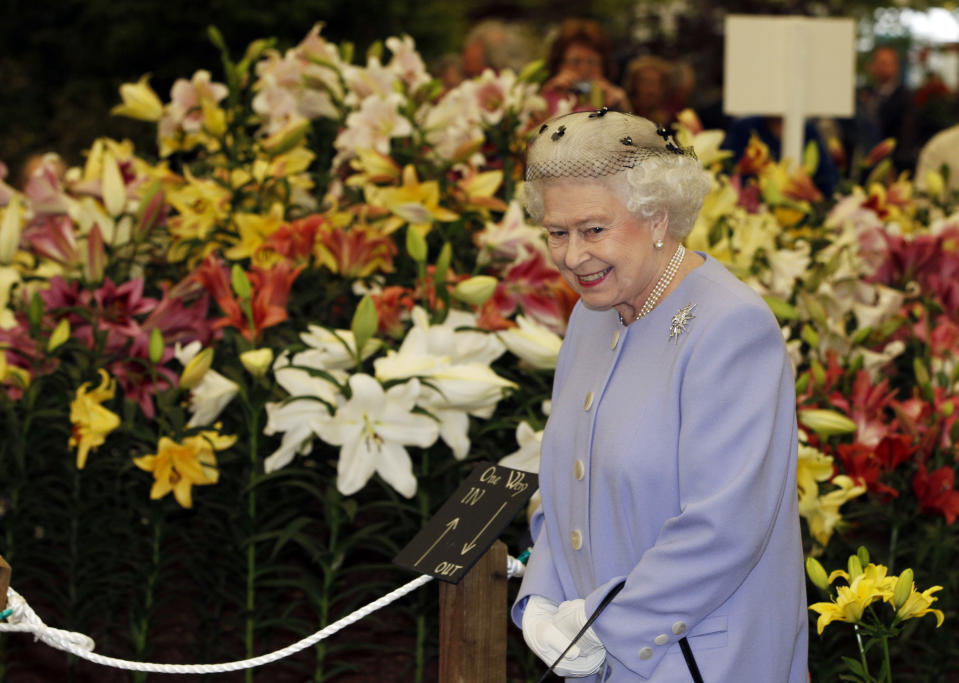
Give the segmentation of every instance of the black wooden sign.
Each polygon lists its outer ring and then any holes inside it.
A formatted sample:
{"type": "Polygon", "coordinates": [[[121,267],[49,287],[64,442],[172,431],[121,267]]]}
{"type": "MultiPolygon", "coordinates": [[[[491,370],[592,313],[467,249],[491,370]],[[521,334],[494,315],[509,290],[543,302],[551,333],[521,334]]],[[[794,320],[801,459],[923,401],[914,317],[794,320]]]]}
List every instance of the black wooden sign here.
{"type": "Polygon", "coordinates": [[[424,527],[394,559],[395,563],[450,583],[457,583],[496,540],[515,515],[524,507],[538,487],[537,474],[481,462],[424,527]]]}

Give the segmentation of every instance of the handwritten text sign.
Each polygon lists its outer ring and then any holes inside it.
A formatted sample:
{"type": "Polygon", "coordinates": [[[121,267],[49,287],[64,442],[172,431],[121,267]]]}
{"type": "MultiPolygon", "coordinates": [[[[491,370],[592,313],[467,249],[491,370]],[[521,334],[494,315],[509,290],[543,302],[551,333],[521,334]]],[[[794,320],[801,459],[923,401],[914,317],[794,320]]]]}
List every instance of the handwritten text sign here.
{"type": "Polygon", "coordinates": [[[538,479],[536,474],[481,462],[456,491],[394,560],[397,564],[451,583],[457,583],[491,546],[509,523],[526,504],[538,487],[538,479]]]}

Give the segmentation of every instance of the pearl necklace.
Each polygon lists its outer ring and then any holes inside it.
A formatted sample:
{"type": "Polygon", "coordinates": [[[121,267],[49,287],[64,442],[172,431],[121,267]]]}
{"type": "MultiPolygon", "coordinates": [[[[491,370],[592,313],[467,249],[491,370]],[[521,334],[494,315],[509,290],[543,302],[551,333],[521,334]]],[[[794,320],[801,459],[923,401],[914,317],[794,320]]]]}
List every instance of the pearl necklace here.
{"type": "MultiPolygon", "coordinates": [[[[679,268],[685,256],[685,249],[683,245],[679,244],[662,275],[634,319],[635,322],[647,315],[657,304],[660,297],[669,285],[679,268]]],[[[621,315],[618,316],[621,324],[625,324],[621,315]]]]}

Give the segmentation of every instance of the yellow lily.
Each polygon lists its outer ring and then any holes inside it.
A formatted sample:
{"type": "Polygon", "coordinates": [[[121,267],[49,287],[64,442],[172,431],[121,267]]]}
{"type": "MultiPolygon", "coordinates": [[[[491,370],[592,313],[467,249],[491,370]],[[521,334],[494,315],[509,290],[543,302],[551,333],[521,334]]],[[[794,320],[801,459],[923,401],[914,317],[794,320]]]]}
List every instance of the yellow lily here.
{"type": "Polygon", "coordinates": [[[380,153],[372,149],[360,149],[356,151],[357,156],[350,163],[351,168],[357,172],[346,179],[345,184],[352,187],[361,187],[371,184],[394,183],[401,179],[402,170],[390,156],[380,153]]]}
{"type": "Polygon", "coordinates": [[[84,383],[77,390],[75,398],[71,403],[70,419],[73,426],[68,445],[77,448],[77,469],[83,469],[90,451],[103,444],[107,435],[120,425],[120,417],[102,406],[102,402],[112,398],[115,393],[115,382],[104,369],[99,370],[101,381],[97,388],[89,392],[87,390],[91,383],[84,383]]]}
{"type": "Polygon", "coordinates": [[[209,235],[215,225],[227,218],[232,192],[213,180],[195,178],[187,169],[185,176],[186,183],[171,187],[167,194],[168,201],[179,213],[168,221],[169,230],[174,239],[174,243],[170,249],[171,260],[181,260],[186,257],[188,250],[183,248],[183,242],[201,242],[207,251],[212,251],[217,245],[209,239],[209,235]]]}
{"type": "Polygon", "coordinates": [[[283,206],[277,202],[271,208],[269,212],[265,214],[238,213],[233,216],[238,238],[233,245],[225,251],[225,256],[231,260],[236,261],[246,258],[250,258],[258,265],[267,267],[273,264],[279,258],[275,253],[264,250],[258,251],[270,235],[277,231],[286,222],[283,213],[283,206]]]}
{"type": "Polygon", "coordinates": [[[0,385],[7,384],[20,389],[26,389],[30,383],[30,375],[29,371],[14,365],[7,363],[5,354],[1,346],[0,348],[0,385]]]}
{"type": "Polygon", "coordinates": [[[454,192],[458,197],[463,205],[464,209],[475,209],[488,216],[489,210],[504,211],[508,208],[503,201],[493,196],[502,184],[504,173],[500,170],[495,170],[479,173],[471,173],[457,182],[454,188],[454,192]]]}
{"type": "Polygon", "coordinates": [[[163,114],[163,103],[149,85],[149,75],[143,75],[137,83],[128,83],[120,85],[120,93],[122,104],[114,106],[111,110],[111,114],[124,116],[145,121],[159,121],[163,114]]]}
{"type": "Polygon", "coordinates": [[[214,451],[224,450],[235,444],[236,436],[222,435],[216,430],[207,430],[186,438],[181,442],[177,442],[167,437],[160,437],[156,454],[151,454],[134,459],[134,464],[139,468],[153,473],[155,478],[149,497],[154,500],[160,499],[172,491],[178,503],[185,508],[192,508],[192,486],[197,485],[208,485],[217,483],[219,474],[214,451]]]}
{"type": "Polygon", "coordinates": [[[938,599],[931,595],[943,588],[940,586],[934,586],[920,593],[916,589],[913,583],[910,593],[903,604],[897,611],[897,618],[904,620],[914,618],[919,618],[928,614],[932,614],[936,616],[937,622],[937,629],[944,621],[944,613],[940,610],[930,608],[930,605],[938,599]]]}
{"type": "Polygon", "coordinates": [[[810,533],[820,546],[826,547],[834,529],[842,517],[838,509],[849,500],[865,493],[867,487],[858,485],[847,475],[838,475],[830,482],[839,487],[823,495],[805,500],[799,514],[807,520],[810,533]]]}
{"type": "Polygon", "coordinates": [[[820,635],[826,626],[833,621],[843,621],[851,623],[857,623],[861,620],[864,609],[876,600],[885,599],[886,590],[865,573],[855,578],[850,586],[840,586],[837,591],[837,596],[833,601],[814,603],[809,608],[820,615],[817,621],[817,630],[820,635]]]}
{"type": "Polygon", "coordinates": [[[371,186],[366,187],[367,198],[370,203],[387,209],[394,214],[385,224],[384,233],[389,234],[408,223],[416,230],[425,235],[429,232],[434,221],[451,221],[458,218],[458,214],[439,206],[440,195],[438,182],[434,180],[419,182],[415,170],[411,164],[403,169],[403,184],[398,187],[379,188],[371,186]]]}

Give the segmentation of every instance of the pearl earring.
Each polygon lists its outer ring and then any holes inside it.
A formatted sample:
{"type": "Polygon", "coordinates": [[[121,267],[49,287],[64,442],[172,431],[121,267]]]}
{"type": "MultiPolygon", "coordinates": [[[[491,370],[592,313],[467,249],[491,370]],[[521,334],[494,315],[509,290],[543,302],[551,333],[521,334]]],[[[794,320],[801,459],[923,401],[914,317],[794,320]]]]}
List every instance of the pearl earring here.
{"type": "Polygon", "coordinates": [[[663,248],[664,244],[664,243],[662,239],[656,239],[654,243],[654,247],[658,250],[663,248]]]}

